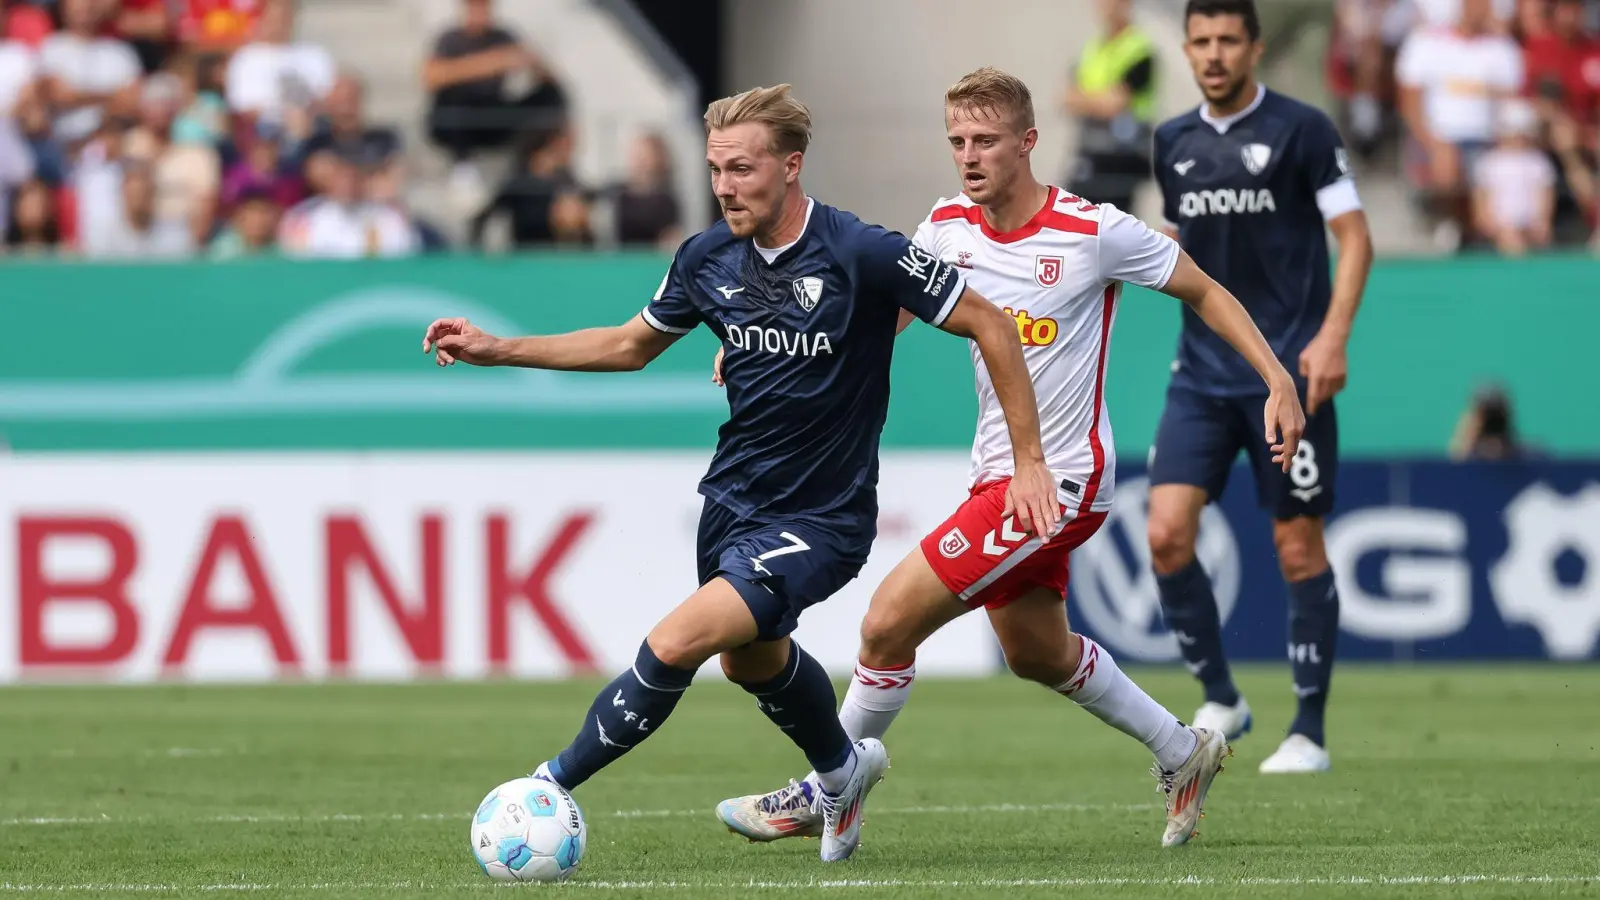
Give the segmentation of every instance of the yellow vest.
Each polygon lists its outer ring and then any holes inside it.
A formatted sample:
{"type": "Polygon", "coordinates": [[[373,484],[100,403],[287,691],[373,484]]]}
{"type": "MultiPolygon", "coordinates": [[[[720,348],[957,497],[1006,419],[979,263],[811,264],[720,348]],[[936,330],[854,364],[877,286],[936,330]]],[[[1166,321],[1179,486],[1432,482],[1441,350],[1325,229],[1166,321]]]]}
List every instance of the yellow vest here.
{"type": "MultiPolygon", "coordinates": [[[[1108,40],[1097,35],[1086,47],[1077,69],[1078,87],[1085,93],[1098,94],[1121,84],[1129,70],[1142,59],[1154,57],[1152,41],[1139,29],[1131,25],[1108,40]]],[[[1156,112],[1155,81],[1153,77],[1144,89],[1132,93],[1129,112],[1141,122],[1153,122],[1156,112]]]]}

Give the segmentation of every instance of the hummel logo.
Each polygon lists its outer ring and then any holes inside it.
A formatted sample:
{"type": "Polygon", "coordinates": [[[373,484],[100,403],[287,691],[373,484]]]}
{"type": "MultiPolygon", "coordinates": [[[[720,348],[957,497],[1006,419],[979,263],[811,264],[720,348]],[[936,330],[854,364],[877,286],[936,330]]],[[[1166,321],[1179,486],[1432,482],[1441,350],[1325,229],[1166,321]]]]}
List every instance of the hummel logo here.
{"type": "Polygon", "coordinates": [[[1180,177],[1186,176],[1189,170],[1196,164],[1195,160],[1191,159],[1174,165],[1174,169],[1180,177]]]}
{"type": "Polygon", "coordinates": [[[745,290],[743,286],[736,287],[726,286],[717,286],[717,290],[723,295],[726,300],[731,300],[732,296],[745,290]]]}

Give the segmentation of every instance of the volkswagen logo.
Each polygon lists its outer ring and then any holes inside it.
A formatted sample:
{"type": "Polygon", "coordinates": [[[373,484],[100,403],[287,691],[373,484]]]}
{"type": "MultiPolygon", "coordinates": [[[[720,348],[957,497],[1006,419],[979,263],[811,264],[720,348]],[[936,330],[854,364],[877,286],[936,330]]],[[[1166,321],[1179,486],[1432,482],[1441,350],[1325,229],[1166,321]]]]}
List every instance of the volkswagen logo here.
{"type": "MultiPolygon", "coordinates": [[[[1071,590],[1087,629],[1121,655],[1144,661],[1168,661],[1180,658],[1176,637],[1164,627],[1147,538],[1149,479],[1139,478],[1118,484],[1114,508],[1098,532],[1072,555],[1071,590]]],[[[1203,509],[1196,550],[1199,561],[1211,578],[1221,621],[1226,624],[1237,602],[1241,578],[1238,544],[1224,514],[1213,503],[1203,509]]]]}

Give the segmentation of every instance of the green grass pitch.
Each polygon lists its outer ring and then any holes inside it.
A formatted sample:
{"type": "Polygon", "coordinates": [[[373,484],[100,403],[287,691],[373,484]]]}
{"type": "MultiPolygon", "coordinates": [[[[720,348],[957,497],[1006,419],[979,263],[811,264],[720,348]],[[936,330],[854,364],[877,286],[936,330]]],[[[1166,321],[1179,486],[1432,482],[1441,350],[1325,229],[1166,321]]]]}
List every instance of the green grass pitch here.
{"type": "MultiPolygon", "coordinates": [[[[921,682],[887,743],[894,767],[869,801],[863,845],[853,860],[824,868],[811,840],[752,845],[725,832],[711,812],[722,797],[773,788],[806,768],[797,753],[738,690],[704,677],[657,736],[576,793],[590,828],[589,850],[577,876],[568,885],[495,887],[477,871],[466,842],[470,813],[490,786],[525,772],[566,743],[597,684],[284,685],[261,687],[32,687],[0,689],[0,896],[104,896],[479,897],[504,890],[572,896],[717,898],[756,895],[795,897],[1305,896],[1312,897],[1600,896],[1600,667],[1406,667],[1348,665],[1337,671],[1329,726],[1335,771],[1319,776],[1261,776],[1254,767],[1274,747],[1293,703],[1284,666],[1242,668],[1241,684],[1257,712],[1257,732],[1245,738],[1211,794],[1199,839],[1182,849],[1160,848],[1163,814],[1145,750],[1044,689],[1007,679],[921,682]]],[[[1197,704],[1196,689],[1179,670],[1133,672],[1159,698],[1186,714],[1197,704]]]]}

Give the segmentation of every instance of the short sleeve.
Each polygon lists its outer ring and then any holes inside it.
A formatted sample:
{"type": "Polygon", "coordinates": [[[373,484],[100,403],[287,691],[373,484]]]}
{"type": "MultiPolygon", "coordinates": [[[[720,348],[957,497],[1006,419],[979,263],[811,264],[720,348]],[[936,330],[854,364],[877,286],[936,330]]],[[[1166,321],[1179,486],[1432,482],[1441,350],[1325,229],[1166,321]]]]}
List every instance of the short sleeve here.
{"type": "Polygon", "coordinates": [[[1143,221],[1108,204],[1102,204],[1098,235],[1099,275],[1102,280],[1110,282],[1123,282],[1157,290],[1164,288],[1175,269],[1181,251],[1176,241],[1150,228],[1143,221]]]}
{"type": "Polygon", "coordinates": [[[1307,191],[1313,194],[1325,222],[1362,208],[1343,139],[1330,119],[1320,113],[1315,113],[1309,117],[1299,138],[1299,168],[1307,191]]]}
{"type": "Polygon", "coordinates": [[[1517,45],[1508,38],[1501,42],[1501,51],[1498,55],[1498,64],[1490,75],[1493,85],[1507,93],[1520,93],[1523,89],[1526,79],[1526,66],[1524,58],[1517,45]]]}
{"type": "Polygon", "coordinates": [[[857,271],[863,290],[884,296],[896,305],[909,311],[928,324],[939,327],[948,319],[965,287],[966,275],[959,269],[940,261],[930,250],[918,246],[901,234],[876,226],[865,226],[857,235],[857,271]]]}
{"type": "Polygon", "coordinates": [[[1427,77],[1428,48],[1429,36],[1420,30],[1411,34],[1403,43],[1397,57],[1395,67],[1395,76],[1400,85],[1410,88],[1417,88],[1422,86],[1427,77]]]}
{"type": "Polygon", "coordinates": [[[702,322],[702,316],[693,304],[689,294],[692,289],[691,274],[684,270],[685,245],[680,247],[654,296],[641,314],[647,324],[659,331],[677,335],[687,334],[702,322]]]}

